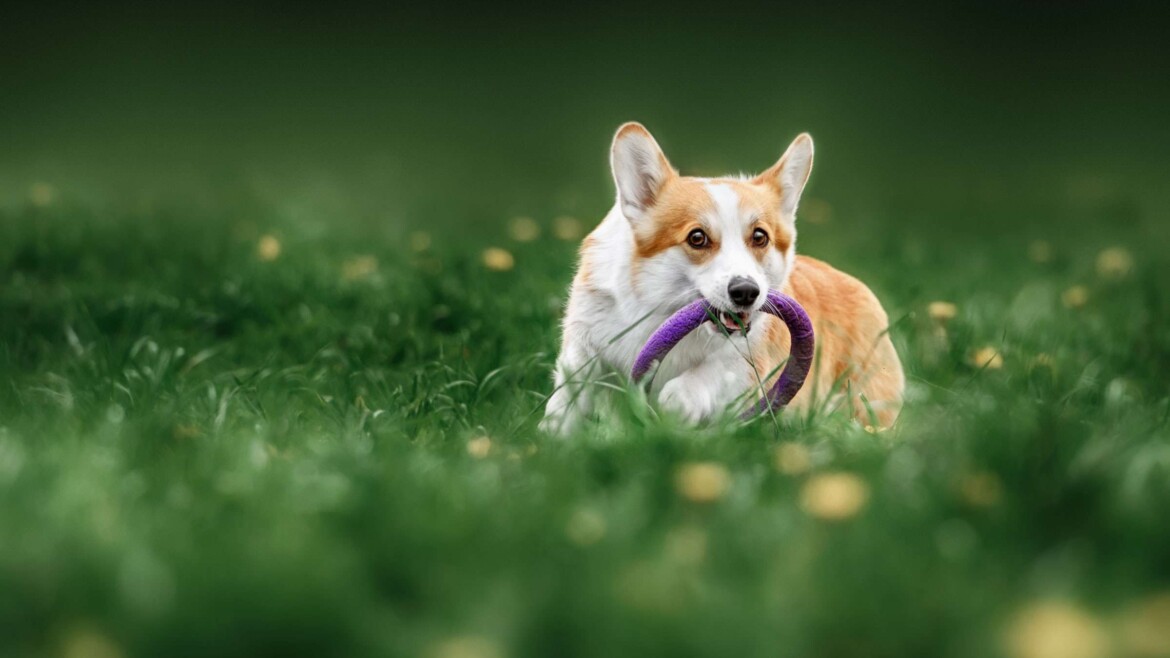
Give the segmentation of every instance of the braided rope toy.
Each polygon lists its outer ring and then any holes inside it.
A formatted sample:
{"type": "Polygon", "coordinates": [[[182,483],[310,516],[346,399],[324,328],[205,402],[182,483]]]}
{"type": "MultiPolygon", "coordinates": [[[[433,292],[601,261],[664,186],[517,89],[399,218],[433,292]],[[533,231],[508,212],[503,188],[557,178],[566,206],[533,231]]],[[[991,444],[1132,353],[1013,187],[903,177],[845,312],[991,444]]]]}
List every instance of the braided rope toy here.
{"type": "MultiPolygon", "coordinates": [[[[789,403],[802,387],[810,370],[814,354],[814,333],[811,321],[804,309],[793,298],[771,289],[768,293],[768,302],[760,309],[781,319],[788,327],[791,337],[791,349],[790,358],[783,371],[768,393],[741,415],[746,419],[772,409],[778,410],[789,403]]],[[[659,361],[687,335],[716,316],[716,310],[704,299],[699,299],[684,307],[669,318],[651,335],[637,356],[631,371],[631,379],[636,382],[643,378],[655,362],[659,361]]]]}

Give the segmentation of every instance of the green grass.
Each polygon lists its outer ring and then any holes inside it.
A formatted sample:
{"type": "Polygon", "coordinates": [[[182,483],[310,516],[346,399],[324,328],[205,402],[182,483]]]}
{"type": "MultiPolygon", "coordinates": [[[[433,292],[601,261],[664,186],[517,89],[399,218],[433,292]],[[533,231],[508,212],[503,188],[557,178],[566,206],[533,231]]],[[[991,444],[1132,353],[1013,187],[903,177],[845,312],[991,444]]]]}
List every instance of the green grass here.
{"type": "MultiPolygon", "coordinates": [[[[375,225],[315,207],[291,209],[232,194],[206,205],[92,203],[61,189],[47,206],[13,201],[0,219],[0,652],[7,656],[66,655],[717,656],[996,656],[1011,652],[1004,633],[1027,637],[1027,611],[1059,604],[1038,633],[1108,639],[1116,655],[1137,655],[1130,627],[1144,601],[1169,589],[1170,411],[1165,374],[1170,362],[1170,295],[1157,215],[1105,228],[1092,222],[1120,211],[1108,203],[1074,211],[1042,198],[1037,222],[1007,230],[1028,200],[978,228],[962,221],[969,203],[924,204],[949,218],[940,229],[924,211],[897,205],[847,215],[865,200],[844,198],[825,223],[803,223],[801,247],[865,278],[886,301],[909,378],[907,407],[896,429],[875,435],[839,416],[691,430],[646,409],[635,396],[571,441],[550,440],[535,429],[557,343],[556,327],[576,245],[551,236],[551,220],[534,244],[507,239],[501,218],[482,217],[466,232],[438,222],[423,250],[409,246],[422,223],[375,225]],[[836,522],[810,513],[808,483],[833,472],[855,475],[868,496],[859,511],[836,522]],[[721,466],[729,479],[713,501],[692,501],[678,483],[688,464],[721,466]],[[1133,269],[1113,277],[1097,273],[1098,252],[1116,244],[1132,255],[1133,269]],[[515,254],[512,271],[488,271],[479,255],[490,244],[515,254]],[[955,303],[958,315],[941,327],[925,310],[936,299],[955,303]],[[980,367],[971,354],[988,345],[1002,354],[1002,367],[980,367]],[[280,256],[265,262],[256,252],[263,234],[280,240],[280,256]],[[1060,296],[1077,284],[1089,293],[1083,307],[1067,308],[1060,296]],[[1031,240],[1047,240],[1052,256],[1039,263],[1027,254],[1031,240]],[[778,445],[796,464],[777,469],[778,445]]],[[[574,207],[588,225],[604,204],[604,196],[574,207]]],[[[1147,198],[1123,195],[1123,210],[1147,198]]]]}
{"type": "Polygon", "coordinates": [[[1166,45],[1160,6],[968,3],[890,6],[672,6],[669,15],[624,4],[557,7],[553,15],[498,3],[457,10],[427,3],[362,11],[330,4],[303,8],[211,3],[188,6],[13,7],[0,22],[0,609],[0,657],[133,658],[151,656],[421,656],[432,658],[783,656],[818,658],[1082,658],[1170,656],[1170,283],[1166,45]],[[620,396],[614,412],[566,442],[537,432],[577,243],[554,236],[554,217],[569,215],[591,228],[613,201],[604,152],[615,126],[643,120],[682,172],[709,176],[768,167],[801,130],[816,138],[817,162],[801,211],[799,248],[863,279],[886,305],[909,380],[907,407],[894,430],[873,435],[839,415],[691,429],[659,416],[636,395],[620,396]],[[508,220],[531,215],[544,229],[535,243],[511,240],[508,220]],[[484,268],[484,248],[507,248],[516,261],[510,272],[484,268]],[[953,302],[957,315],[943,325],[926,311],[931,301],[953,302]],[[1132,268],[1097,267],[1113,248],[1130,255],[1132,268]],[[265,235],[280,242],[276,259],[258,258],[265,235]],[[834,492],[842,519],[824,518],[834,492]]]}

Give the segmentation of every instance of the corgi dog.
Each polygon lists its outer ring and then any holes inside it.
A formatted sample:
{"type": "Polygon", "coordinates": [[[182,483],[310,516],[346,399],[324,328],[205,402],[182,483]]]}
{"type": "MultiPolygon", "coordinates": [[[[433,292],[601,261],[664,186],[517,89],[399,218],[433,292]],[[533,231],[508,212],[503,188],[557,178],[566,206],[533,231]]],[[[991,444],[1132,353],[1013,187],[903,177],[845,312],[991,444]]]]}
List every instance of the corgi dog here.
{"type": "Polygon", "coordinates": [[[798,301],[813,321],[817,353],[808,380],[788,408],[806,413],[817,404],[830,409],[845,405],[862,424],[890,427],[900,410],[904,385],[902,365],[888,334],[888,317],[874,294],[858,280],[816,259],[796,254],[796,210],[813,165],[813,141],[807,133],[797,136],[776,164],[756,177],[701,178],[679,175],[648,130],[639,123],[626,123],[616,131],[609,160],[617,190],[616,203],[598,227],[584,239],[563,320],[562,344],[554,372],[554,385],[541,426],[547,432],[562,436],[574,432],[594,408],[601,387],[590,383],[613,369],[628,374],[642,345],[665,318],[701,296],[717,309],[719,322],[708,322],[684,338],[660,363],[650,392],[661,408],[693,423],[710,419],[736,403],[735,413],[760,398],[772,384],[789,352],[789,335],[783,321],[761,310],[769,289],[777,289],[798,301]]]}

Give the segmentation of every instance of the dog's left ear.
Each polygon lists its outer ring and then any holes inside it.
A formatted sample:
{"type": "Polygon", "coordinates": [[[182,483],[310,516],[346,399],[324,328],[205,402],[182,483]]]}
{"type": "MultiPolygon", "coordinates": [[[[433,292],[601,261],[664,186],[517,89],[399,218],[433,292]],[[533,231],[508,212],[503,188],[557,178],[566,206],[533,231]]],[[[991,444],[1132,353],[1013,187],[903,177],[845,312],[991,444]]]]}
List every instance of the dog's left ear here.
{"type": "Polygon", "coordinates": [[[766,171],[755,178],[753,182],[772,187],[780,196],[782,213],[790,218],[794,215],[801,195],[810,175],[813,162],[814,147],[812,137],[807,133],[803,133],[795,138],[779,161],[766,171]]]}

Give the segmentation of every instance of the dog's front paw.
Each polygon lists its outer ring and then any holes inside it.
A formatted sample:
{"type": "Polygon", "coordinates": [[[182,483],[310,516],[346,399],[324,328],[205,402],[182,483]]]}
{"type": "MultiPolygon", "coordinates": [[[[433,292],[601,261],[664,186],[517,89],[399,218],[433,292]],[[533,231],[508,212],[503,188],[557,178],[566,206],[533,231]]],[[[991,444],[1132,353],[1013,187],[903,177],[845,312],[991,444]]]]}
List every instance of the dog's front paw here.
{"type": "Polygon", "coordinates": [[[554,396],[547,409],[546,414],[539,424],[540,431],[557,438],[566,438],[575,432],[580,423],[581,417],[580,410],[569,404],[558,404],[561,400],[554,396]]]}
{"type": "Polygon", "coordinates": [[[565,438],[571,434],[575,427],[573,419],[567,414],[546,415],[539,423],[539,430],[548,435],[559,438],[565,438]]]}
{"type": "Polygon", "coordinates": [[[714,410],[714,399],[706,388],[689,377],[681,376],[667,382],[663,387],[658,397],[659,404],[663,409],[680,417],[690,423],[696,423],[711,416],[714,410]]]}

